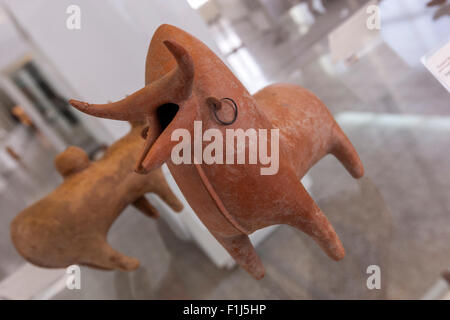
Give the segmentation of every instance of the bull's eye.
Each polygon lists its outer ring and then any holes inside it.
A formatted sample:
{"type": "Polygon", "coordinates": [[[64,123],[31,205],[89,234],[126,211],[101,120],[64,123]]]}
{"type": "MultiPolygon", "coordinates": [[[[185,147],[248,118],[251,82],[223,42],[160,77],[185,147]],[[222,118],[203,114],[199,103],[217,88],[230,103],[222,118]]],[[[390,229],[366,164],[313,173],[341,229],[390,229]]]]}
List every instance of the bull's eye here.
{"type": "Polygon", "coordinates": [[[175,117],[179,109],[179,105],[172,103],[168,103],[162,105],[157,108],[156,112],[159,123],[162,131],[168,126],[175,117]]]}

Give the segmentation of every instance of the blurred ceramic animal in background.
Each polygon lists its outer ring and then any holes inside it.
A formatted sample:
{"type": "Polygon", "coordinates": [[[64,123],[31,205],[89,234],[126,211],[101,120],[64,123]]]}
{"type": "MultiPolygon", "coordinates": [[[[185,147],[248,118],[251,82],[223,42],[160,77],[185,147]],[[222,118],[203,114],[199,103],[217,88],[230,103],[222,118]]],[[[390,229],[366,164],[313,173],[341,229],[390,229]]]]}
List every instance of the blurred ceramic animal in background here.
{"type": "Polygon", "coordinates": [[[140,262],[115,250],[107,243],[107,234],[113,223],[128,205],[132,205],[146,215],[152,218],[158,217],[158,212],[145,197],[145,193],[155,193],[175,211],[181,211],[183,206],[170,189],[160,168],[154,170],[146,176],[135,173],[133,168],[139,157],[139,148],[142,142],[141,133],[144,127],[136,122],[128,134],[109,147],[102,158],[92,163],[85,152],[77,147],[70,147],[55,158],[55,167],[65,180],[54,191],[21,212],[12,222],[10,227],[12,240],[18,252],[29,262],[42,267],[60,268],[75,264],[81,264],[103,269],[129,271],[136,269],[140,262]]]}

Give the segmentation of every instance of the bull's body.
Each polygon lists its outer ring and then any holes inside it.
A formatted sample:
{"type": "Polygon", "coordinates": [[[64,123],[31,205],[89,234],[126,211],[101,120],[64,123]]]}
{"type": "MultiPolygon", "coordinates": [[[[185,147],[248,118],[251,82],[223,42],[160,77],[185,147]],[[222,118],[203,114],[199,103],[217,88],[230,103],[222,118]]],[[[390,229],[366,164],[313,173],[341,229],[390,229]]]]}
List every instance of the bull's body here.
{"type": "MultiPolygon", "coordinates": [[[[264,269],[246,233],[275,224],[289,224],[302,230],[314,238],[329,256],[337,260],[342,258],[345,252],[336,234],[326,218],[302,186],[300,179],[312,165],[328,153],[332,153],[340,159],[355,178],[363,175],[363,168],[356,152],[327,109],[312,93],[300,87],[291,85],[272,85],[251,96],[240,82],[215,54],[200,41],[187,33],[173,26],[163,25],[154,33],[149,49],[146,66],[146,88],[123,101],[111,105],[99,106],[73,101],[72,105],[85,112],[97,116],[116,119],[129,119],[145,113],[149,123],[149,135],[139,169],[152,169],[167,161],[170,170],[187,201],[203,223],[239,264],[255,277],[260,279],[264,274],[264,269]],[[262,164],[228,164],[198,165],[190,164],[174,165],[170,159],[172,147],[177,143],[170,140],[173,129],[184,128],[192,131],[194,121],[202,121],[203,130],[216,128],[226,135],[225,129],[280,129],[280,143],[279,169],[276,175],[260,175],[262,164]],[[239,115],[233,124],[225,126],[216,121],[207,102],[208,97],[231,98],[239,108],[239,115]],[[161,113],[155,113],[156,108],[164,110],[166,104],[171,102],[179,104],[179,110],[167,126],[161,123],[161,113]],[[205,179],[210,185],[209,190],[205,184],[205,179]],[[175,80],[167,81],[172,75],[175,80]],[[204,171],[204,178],[199,174],[204,171]]],[[[231,109],[222,108],[219,116],[230,119],[231,109]]]]}

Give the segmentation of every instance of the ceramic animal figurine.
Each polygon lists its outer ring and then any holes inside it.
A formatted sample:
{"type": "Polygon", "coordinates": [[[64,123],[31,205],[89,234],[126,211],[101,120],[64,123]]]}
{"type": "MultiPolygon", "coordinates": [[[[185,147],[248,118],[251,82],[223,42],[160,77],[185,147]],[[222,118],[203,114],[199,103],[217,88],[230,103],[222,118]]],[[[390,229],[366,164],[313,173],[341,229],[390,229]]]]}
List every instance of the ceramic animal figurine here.
{"type": "MultiPolygon", "coordinates": [[[[154,34],[148,50],[145,74],[146,85],[140,90],[118,102],[100,105],[71,100],[73,106],[83,112],[98,117],[120,120],[147,119],[148,128],[144,133],[146,140],[142,147],[141,157],[136,165],[136,171],[144,173],[159,167],[166,162],[175,180],[192,208],[203,223],[235,260],[242,267],[258,280],[264,276],[264,268],[248,236],[256,230],[275,224],[288,224],[301,230],[313,238],[324,251],[334,260],[342,259],[345,254],[344,248],[330,223],[299,181],[315,163],[329,153],[337,157],[354,178],[363,177],[363,166],[355,150],[326,107],[317,97],[307,90],[294,85],[280,84],[268,86],[252,96],[220,59],[203,43],[191,35],[171,25],[161,25],[154,34]],[[249,164],[207,164],[199,162],[190,164],[174,164],[171,158],[172,150],[180,142],[171,138],[176,129],[183,128],[194,134],[195,121],[201,121],[203,131],[214,128],[225,136],[228,129],[246,129],[264,130],[279,129],[279,167],[277,173],[272,175],[262,175],[260,169],[265,167],[263,163],[249,164]]],[[[250,151],[247,144],[244,152],[250,151]]]]}
{"type": "Polygon", "coordinates": [[[141,134],[143,126],[135,123],[128,134],[110,146],[100,160],[91,162],[85,152],[77,147],[70,147],[55,158],[55,167],[64,179],[61,185],[45,197],[21,212],[12,222],[10,227],[12,240],[19,253],[28,261],[39,266],[57,268],[66,267],[73,264],[80,264],[103,269],[129,271],[136,269],[140,263],[137,259],[123,255],[112,248],[107,242],[107,234],[113,223],[125,208],[130,204],[148,216],[154,218],[158,217],[158,211],[143,197],[147,193],[155,193],[175,211],[180,211],[183,207],[169,187],[160,168],[152,171],[145,176],[135,173],[133,169],[135,163],[139,158],[139,149],[142,142],[141,134]]]}

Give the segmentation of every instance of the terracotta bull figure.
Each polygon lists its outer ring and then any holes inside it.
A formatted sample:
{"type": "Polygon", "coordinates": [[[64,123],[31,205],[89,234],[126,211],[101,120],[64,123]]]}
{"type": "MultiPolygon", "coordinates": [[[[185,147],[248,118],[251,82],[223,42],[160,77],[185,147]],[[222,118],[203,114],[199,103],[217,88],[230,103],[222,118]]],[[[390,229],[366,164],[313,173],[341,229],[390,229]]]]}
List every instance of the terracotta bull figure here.
{"type": "Polygon", "coordinates": [[[135,173],[133,169],[135,163],[139,158],[139,149],[141,142],[142,124],[134,124],[128,134],[109,147],[102,158],[92,163],[85,152],[77,147],[70,147],[55,158],[55,166],[64,179],[61,185],[45,197],[21,212],[11,223],[11,238],[18,252],[28,261],[39,266],[57,268],[66,267],[73,264],[81,264],[103,269],[129,271],[136,269],[140,263],[137,259],[123,255],[112,248],[107,242],[107,234],[114,221],[127,206],[131,204],[148,216],[154,218],[158,217],[158,211],[143,197],[147,193],[155,193],[175,211],[179,211],[184,207],[171,191],[160,168],[151,172],[146,176],[135,173]]]}
{"type": "MultiPolygon", "coordinates": [[[[220,59],[203,43],[189,34],[171,25],[161,25],[154,34],[150,44],[146,62],[145,79],[146,85],[140,90],[118,102],[100,105],[71,100],[72,105],[83,112],[98,117],[120,120],[134,120],[146,117],[148,128],[143,134],[146,138],[140,158],[136,165],[136,171],[142,173],[149,172],[167,162],[171,172],[189,204],[204,224],[242,268],[258,279],[264,276],[264,268],[249,239],[249,234],[259,229],[276,224],[287,224],[297,228],[310,235],[333,260],[343,259],[345,253],[344,248],[330,223],[299,181],[313,164],[330,152],[337,157],[354,178],[363,176],[363,166],[354,148],[324,104],[312,93],[298,86],[286,84],[278,84],[267,87],[252,96],[220,59]],[[267,141],[272,141],[273,132],[279,131],[279,165],[276,174],[261,174],[261,169],[268,166],[260,161],[255,164],[229,163],[217,163],[207,164],[198,159],[195,150],[191,150],[194,163],[175,164],[171,155],[174,147],[179,146],[180,140],[172,137],[181,127],[194,135],[213,129],[226,137],[228,130],[268,130],[267,141]],[[194,126],[197,121],[201,122],[201,132],[194,126]]],[[[250,144],[245,144],[244,152],[249,153],[250,144]]],[[[230,152],[243,152],[235,146],[230,152]]],[[[228,146],[223,138],[223,151],[228,146]]],[[[208,146],[207,141],[203,141],[202,147],[208,146]]]]}

